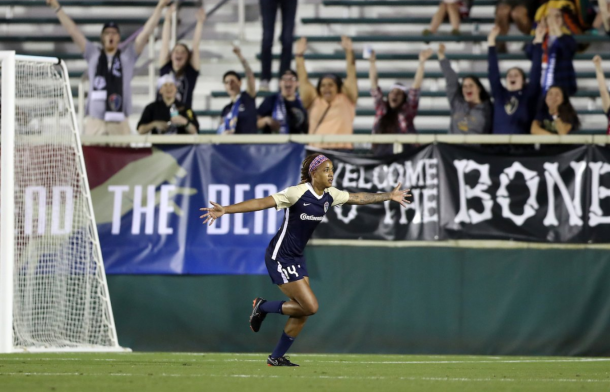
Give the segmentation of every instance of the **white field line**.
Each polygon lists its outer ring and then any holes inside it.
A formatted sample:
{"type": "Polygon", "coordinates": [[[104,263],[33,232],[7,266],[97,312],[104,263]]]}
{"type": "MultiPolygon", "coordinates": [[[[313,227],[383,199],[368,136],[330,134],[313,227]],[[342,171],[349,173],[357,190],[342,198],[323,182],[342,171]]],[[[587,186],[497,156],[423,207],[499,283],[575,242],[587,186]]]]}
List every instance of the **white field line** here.
{"type": "Polygon", "coordinates": [[[86,358],[50,358],[30,357],[24,358],[12,357],[0,357],[0,361],[117,361],[117,359],[113,359],[93,358],[90,359],[86,358]]]}
{"type": "MultiPolygon", "coordinates": [[[[293,356],[298,357],[343,357],[341,358],[350,357],[374,356],[393,357],[403,357],[406,355],[400,354],[340,354],[342,353],[334,354],[299,353],[293,356]]],[[[163,354],[191,356],[250,356],[255,357],[268,356],[268,353],[212,353],[178,352],[173,352],[169,353],[163,353],[163,354]]],[[[506,357],[493,356],[471,355],[463,355],[459,358],[501,359],[506,357]]],[[[421,358],[454,358],[456,355],[411,355],[413,356],[417,356],[421,358]]],[[[129,354],[144,355],[149,355],[153,353],[139,353],[137,352],[129,354]]],[[[516,359],[521,358],[528,358],[526,357],[512,357],[516,359]]]]}
{"type": "Polygon", "coordinates": [[[320,361],[304,360],[304,362],[326,363],[355,364],[459,364],[464,363],[468,364],[479,363],[549,363],[572,362],[606,362],[610,361],[610,358],[592,358],[590,359],[581,359],[549,360],[499,360],[491,361],[487,360],[475,361],[320,361]]]}
{"type": "MultiPolygon", "coordinates": [[[[596,362],[609,362],[610,358],[577,358],[573,359],[525,359],[503,360],[475,360],[471,361],[455,360],[433,361],[349,361],[317,360],[305,359],[301,362],[316,363],[358,364],[454,364],[466,364],[489,363],[573,363],[596,362]]],[[[28,357],[24,358],[6,357],[0,357],[0,361],[116,361],[116,359],[108,359],[66,358],[46,358],[28,357]]],[[[148,360],[147,362],[155,363],[156,362],[182,362],[186,361],[193,362],[260,362],[265,359],[219,359],[207,358],[198,360],[194,359],[175,359],[167,360],[169,359],[148,360]]],[[[304,355],[295,355],[294,359],[304,355]]]]}
{"type": "MultiPolygon", "coordinates": [[[[590,379],[581,379],[563,378],[559,379],[529,378],[520,379],[512,378],[478,378],[456,377],[398,377],[376,376],[335,376],[313,375],[296,375],[291,373],[284,375],[238,374],[229,375],[219,374],[173,374],[163,373],[151,375],[155,377],[184,378],[186,377],[195,378],[215,377],[222,378],[276,378],[287,377],[291,379],[297,378],[304,379],[361,380],[395,380],[418,381],[447,382],[530,382],[553,383],[599,383],[610,384],[610,380],[590,379]]],[[[0,373],[0,376],[37,376],[44,377],[75,376],[84,377],[88,376],[135,377],[151,377],[150,373],[142,374],[120,373],[39,373],[34,372],[12,373],[0,373]]]]}
{"type": "MultiPolygon", "coordinates": [[[[302,362],[317,363],[357,364],[457,364],[496,363],[561,363],[565,362],[569,363],[580,362],[606,362],[610,361],[610,358],[592,358],[590,359],[576,359],[554,360],[499,360],[491,361],[487,360],[473,361],[398,361],[350,361],[308,360],[302,360],[302,362]]],[[[230,359],[220,360],[208,359],[201,361],[217,362],[221,361],[228,362],[259,362],[262,360],[236,359],[230,359]]],[[[294,358],[296,362],[297,357],[295,354],[294,358]]]]}

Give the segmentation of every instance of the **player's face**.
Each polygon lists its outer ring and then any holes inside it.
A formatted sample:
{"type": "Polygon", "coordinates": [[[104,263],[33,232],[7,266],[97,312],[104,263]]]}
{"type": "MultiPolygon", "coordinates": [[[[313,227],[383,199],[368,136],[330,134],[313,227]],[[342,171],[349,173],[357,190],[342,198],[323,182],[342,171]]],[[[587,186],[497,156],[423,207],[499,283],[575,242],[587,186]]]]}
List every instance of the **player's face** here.
{"type": "Polygon", "coordinates": [[[518,91],[522,89],[524,82],[522,73],[516,68],[511,68],[507,73],[507,78],[506,76],[507,84],[507,91],[518,91]]]}
{"type": "Polygon", "coordinates": [[[106,51],[113,51],[117,49],[120,41],[120,36],[119,31],[114,28],[110,27],[105,29],[102,33],[102,45],[106,51]]]}
{"type": "Polygon", "coordinates": [[[317,184],[321,184],[324,188],[328,188],[332,186],[333,177],[334,175],[332,161],[325,161],[319,166],[313,174],[313,181],[317,184]]]}

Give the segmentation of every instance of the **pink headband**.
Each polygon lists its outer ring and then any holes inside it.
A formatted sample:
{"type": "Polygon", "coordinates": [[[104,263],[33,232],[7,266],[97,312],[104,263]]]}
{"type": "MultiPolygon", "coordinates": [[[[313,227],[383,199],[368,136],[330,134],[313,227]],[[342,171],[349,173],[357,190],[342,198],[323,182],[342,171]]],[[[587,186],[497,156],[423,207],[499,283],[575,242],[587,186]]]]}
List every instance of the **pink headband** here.
{"type": "Polygon", "coordinates": [[[309,173],[311,173],[317,169],[322,163],[330,159],[323,155],[318,155],[311,163],[309,167],[309,173]]]}

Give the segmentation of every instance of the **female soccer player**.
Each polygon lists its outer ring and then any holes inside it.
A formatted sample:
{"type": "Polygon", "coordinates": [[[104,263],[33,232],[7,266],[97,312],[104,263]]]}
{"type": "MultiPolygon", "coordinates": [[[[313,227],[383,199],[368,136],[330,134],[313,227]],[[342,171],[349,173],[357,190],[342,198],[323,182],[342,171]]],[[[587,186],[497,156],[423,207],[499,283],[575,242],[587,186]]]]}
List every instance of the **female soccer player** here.
{"type": "Polygon", "coordinates": [[[213,208],[200,208],[205,212],[201,217],[210,225],[224,214],[241,213],[263,210],[269,208],[286,209],[283,224],[266,249],[265,263],[271,279],[290,300],[286,301],[267,301],[262,298],[256,298],[253,302],[253,308],[250,318],[250,327],[254,332],[258,332],[263,321],[268,313],[276,313],[289,316],[282,335],[275,349],[266,361],[269,366],[297,366],[284,356],[302,329],[308,317],[314,315],[318,309],[318,302],[310,286],[305,258],[303,254],[304,249],[313,232],[331,206],[339,206],[345,204],[364,205],[392,200],[406,207],[407,197],[411,197],[408,190],[401,190],[400,182],[391,192],[381,193],[349,193],[332,187],[333,173],[333,163],[323,154],[311,154],[303,161],[301,169],[301,183],[265,198],[248,200],[234,205],[222,206],[212,201],[213,208]]]}

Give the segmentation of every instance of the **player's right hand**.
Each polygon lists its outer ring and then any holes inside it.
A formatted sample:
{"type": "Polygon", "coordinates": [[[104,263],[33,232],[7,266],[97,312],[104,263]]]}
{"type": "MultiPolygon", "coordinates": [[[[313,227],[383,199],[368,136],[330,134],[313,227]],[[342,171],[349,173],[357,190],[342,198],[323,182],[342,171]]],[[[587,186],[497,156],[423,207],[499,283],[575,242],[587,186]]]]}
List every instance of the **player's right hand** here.
{"type": "Polygon", "coordinates": [[[49,7],[54,8],[59,8],[60,4],[59,4],[58,0],[46,0],[46,3],[49,7]]]}
{"type": "Polygon", "coordinates": [[[213,208],[200,208],[200,211],[206,211],[208,212],[200,216],[201,219],[205,219],[202,224],[206,224],[209,220],[209,225],[211,226],[215,220],[219,218],[223,215],[224,215],[225,211],[224,207],[212,201],[209,203],[213,205],[213,208]]]}

